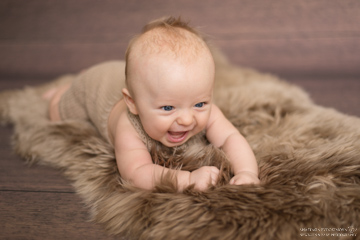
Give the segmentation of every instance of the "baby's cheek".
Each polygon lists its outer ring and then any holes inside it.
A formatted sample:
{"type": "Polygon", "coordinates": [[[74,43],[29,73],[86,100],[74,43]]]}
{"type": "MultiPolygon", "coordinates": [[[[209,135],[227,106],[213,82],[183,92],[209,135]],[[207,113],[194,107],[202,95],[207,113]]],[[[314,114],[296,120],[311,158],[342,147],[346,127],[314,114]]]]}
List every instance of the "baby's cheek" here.
{"type": "Polygon", "coordinates": [[[207,125],[209,118],[205,116],[206,117],[204,117],[198,121],[198,128],[200,129],[199,132],[205,129],[207,125]]]}
{"type": "Polygon", "coordinates": [[[145,131],[149,136],[150,137],[156,140],[159,140],[159,138],[164,137],[162,136],[168,132],[168,128],[164,125],[158,124],[154,125],[149,125],[143,126],[145,131]]]}

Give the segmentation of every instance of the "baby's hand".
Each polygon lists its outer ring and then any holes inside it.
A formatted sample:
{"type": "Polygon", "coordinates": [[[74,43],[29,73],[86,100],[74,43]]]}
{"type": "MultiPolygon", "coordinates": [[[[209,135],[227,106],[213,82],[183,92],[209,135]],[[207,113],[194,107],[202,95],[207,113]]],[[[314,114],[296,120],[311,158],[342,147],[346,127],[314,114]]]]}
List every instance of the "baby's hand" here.
{"type": "Polygon", "coordinates": [[[230,184],[233,185],[251,184],[259,184],[260,182],[259,178],[258,177],[255,173],[246,171],[244,171],[237,174],[230,180],[230,184]]]}
{"type": "Polygon", "coordinates": [[[219,169],[215,167],[211,166],[204,166],[190,173],[190,181],[189,179],[190,185],[195,183],[195,189],[202,191],[206,190],[209,186],[210,185],[215,185],[217,181],[219,173],[219,169]]]}

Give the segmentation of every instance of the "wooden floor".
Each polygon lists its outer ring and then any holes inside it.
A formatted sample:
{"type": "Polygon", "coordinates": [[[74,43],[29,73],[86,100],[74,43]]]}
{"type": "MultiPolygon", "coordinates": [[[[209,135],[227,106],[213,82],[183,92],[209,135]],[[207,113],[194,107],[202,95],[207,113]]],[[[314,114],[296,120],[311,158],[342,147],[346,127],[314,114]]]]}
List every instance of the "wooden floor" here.
{"type": "MultiPolygon", "coordinates": [[[[0,8],[0,91],[45,82],[60,74],[78,71],[85,67],[105,60],[122,59],[128,41],[147,21],[165,15],[181,15],[209,35],[213,42],[223,50],[234,64],[251,67],[278,75],[290,82],[303,87],[317,104],[334,108],[344,113],[360,117],[360,3],[355,0],[335,1],[337,0],[291,1],[280,0],[270,1],[235,1],[231,0],[217,1],[167,1],[163,0],[143,1],[77,1],[67,0],[61,1],[51,0],[25,1],[1,0],[0,8]]],[[[0,127],[0,239],[111,239],[99,225],[89,222],[88,212],[81,199],[76,195],[70,182],[54,169],[40,166],[26,166],[23,160],[12,153],[11,142],[12,126],[0,127]]]]}

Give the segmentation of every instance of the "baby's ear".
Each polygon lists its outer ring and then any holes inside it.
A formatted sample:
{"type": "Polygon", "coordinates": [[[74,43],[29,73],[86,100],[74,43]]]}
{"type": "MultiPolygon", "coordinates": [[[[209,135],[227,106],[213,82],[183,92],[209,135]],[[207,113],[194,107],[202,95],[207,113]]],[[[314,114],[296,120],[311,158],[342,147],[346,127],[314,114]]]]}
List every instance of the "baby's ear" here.
{"type": "Polygon", "coordinates": [[[132,114],[137,115],[138,113],[135,103],[134,99],[131,96],[130,91],[129,93],[128,89],[124,88],[123,90],[122,88],[123,97],[124,95],[124,100],[129,110],[132,114]]]}

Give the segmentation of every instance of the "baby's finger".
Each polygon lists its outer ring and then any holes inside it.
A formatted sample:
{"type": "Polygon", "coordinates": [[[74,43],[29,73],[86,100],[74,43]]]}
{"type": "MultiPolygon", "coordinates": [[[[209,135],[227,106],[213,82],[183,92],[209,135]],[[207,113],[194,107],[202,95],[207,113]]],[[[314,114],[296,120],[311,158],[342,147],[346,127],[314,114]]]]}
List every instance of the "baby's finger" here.
{"type": "Polygon", "coordinates": [[[234,185],[235,184],[235,180],[236,179],[232,178],[229,183],[229,184],[234,185]]]}
{"type": "Polygon", "coordinates": [[[213,170],[211,174],[211,184],[214,185],[216,184],[219,176],[219,171],[217,168],[213,170]]]}
{"type": "Polygon", "coordinates": [[[211,167],[211,174],[214,175],[219,175],[220,170],[216,167],[211,167]]]}

